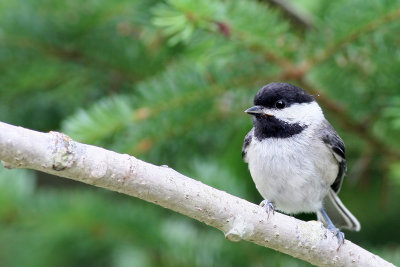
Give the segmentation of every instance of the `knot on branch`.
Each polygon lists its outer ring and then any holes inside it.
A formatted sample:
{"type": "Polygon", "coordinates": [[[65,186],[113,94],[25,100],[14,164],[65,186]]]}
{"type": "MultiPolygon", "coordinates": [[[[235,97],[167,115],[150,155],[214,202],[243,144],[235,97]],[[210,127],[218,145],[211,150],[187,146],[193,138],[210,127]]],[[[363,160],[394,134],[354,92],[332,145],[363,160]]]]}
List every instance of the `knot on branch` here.
{"type": "Polygon", "coordinates": [[[240,216],[236,216],[230,224],[229,223],[230,228],[225,234],[225,238],[226,238],[231,241],[236,242],[237,242],[243,239],[246,239],[247,237],[252,235],[254,230],[254,226],[253,225],[248,223],[245,219],[240,216]]]}
{"type": "Polygon", "coordinates": [[[300,222],[296,227],[296,236],[299,241],[299,245],[310,248],[311,249],[315,248],[320,242],[327,238],[327,232],[322,223],[318,221],[310,221],[306,222],[300,222]]]}
{"type": "Polygon", "coordinates": [[[76,145],[74,141],[68,136],[62,133],[51,131],[50,133],[54,141],[54,148],[52,152],[53,156],[52,169],[57,171],[61,171],[72,166],[76,158],[75,153],[76,145]]]}

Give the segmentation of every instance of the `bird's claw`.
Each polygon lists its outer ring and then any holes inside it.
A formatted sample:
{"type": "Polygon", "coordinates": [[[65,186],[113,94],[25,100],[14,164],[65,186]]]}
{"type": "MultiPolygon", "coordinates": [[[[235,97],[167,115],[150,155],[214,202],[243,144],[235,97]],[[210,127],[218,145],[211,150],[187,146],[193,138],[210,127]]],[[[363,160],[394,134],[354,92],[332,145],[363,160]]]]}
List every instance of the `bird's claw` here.
{"type": "Polygon", "coordinates": [[[272,201],[264,200],[260,203],[260,206],[264,208],[264,209],[267,213],[267,219],[269,219],[269,216],[272,210],[272,212],[274,216],[275,209],[274,205],[272,201]]]}
{"type": "Polygon", "coordinates": [[[339,246],[338,245],[337,251],[341,246],[343,244],[344,244],[345,237],[344,233],[339,230],[338,228],[334,227],[328,227],[329,232],[330,231],[337,237],[339,246]]]}

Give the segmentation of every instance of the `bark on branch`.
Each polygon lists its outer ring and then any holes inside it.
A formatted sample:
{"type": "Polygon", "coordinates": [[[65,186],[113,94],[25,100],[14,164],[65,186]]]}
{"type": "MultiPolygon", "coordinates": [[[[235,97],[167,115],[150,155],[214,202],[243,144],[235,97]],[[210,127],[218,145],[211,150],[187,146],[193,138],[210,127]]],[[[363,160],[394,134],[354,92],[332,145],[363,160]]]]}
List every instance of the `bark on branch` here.
{"type": "Polygon", "coordinates": [[[132,156],[117,153],[97,147],[76,142],[66,135],[57,132],[43,133],[14,126],[0,122],[0,158],[6,168],[26,168],[33,169],[83,182],[89,184],[137,197],[183,214],[219,229],[224,233],[226,238],[232,241],[246,240],[293,256],[319,266],[395,266],[388,262],[347,240],[337,251],[337,240],[330,231],[326,231],[320,222],[313,221],[305,222],[277,212],[268,218],[263,208],[222,191],[218,190],[185,176],[166,166],[156,166],[142,161],[132,156]]]}

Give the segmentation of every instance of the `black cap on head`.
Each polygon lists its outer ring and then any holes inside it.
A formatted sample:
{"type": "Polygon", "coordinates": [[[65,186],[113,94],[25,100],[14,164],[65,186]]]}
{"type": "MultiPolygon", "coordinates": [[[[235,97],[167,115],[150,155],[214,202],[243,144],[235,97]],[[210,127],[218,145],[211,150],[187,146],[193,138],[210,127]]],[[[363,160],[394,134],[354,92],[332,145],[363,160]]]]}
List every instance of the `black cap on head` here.
{"type": "Polygon", "coordinates": [[[275,104],[278,100],[284,100],[287,106],[297,103],[309,103],[315,101],[314,97],[310,95],[300,88],[290,84],[286,83],[270,83],[259,90],[254,99],[254,104],[257,105],[263,106],[267,108],[273,108],[275,104]]]}

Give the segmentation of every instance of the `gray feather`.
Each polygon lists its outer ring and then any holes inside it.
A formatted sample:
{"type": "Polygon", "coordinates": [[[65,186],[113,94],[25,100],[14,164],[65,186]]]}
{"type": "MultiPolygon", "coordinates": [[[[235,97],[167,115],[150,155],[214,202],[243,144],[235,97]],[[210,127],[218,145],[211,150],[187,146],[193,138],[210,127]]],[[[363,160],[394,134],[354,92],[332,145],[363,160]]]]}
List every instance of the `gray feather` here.
{"type": "Polygon", "coordinates": [[[345,156],[345,146],[343,141],[331,125],[326,119],[321,125],[321,138],[326,145],[327,145],[338,162],[339,168],[338,174],[336,178],[331,187],[335,193],[339,193],[340,189],[342,185],[345,173],[346,173],[347,167],[345,156]]]}
{"type": "MultiPolygon", "coordinates": [[[[340,191],[347,168],[345,156],[345,146],[343,141],[328,121],[325,120],[321,126],[321,138],[326,145],[328,146],[338,163],[339,168],[337,176],[323,202],[323,206],[332,221],[337,227],[351,230],[360,231],[360,224],[353,214],[345,207],[337,195],[340,191]]],[[[319,220],[320,220],[325,224],[327,223],[322,215],[318,211],[317,215],[319,220]]]]}
{"type": "MultiPolygon", "coordinates": [[[[325,210],[329,216],[332,221],[337,227],[357,231],[359,231],[361,227],[359,221],[355,217],[344,205],[333,190],[329,190],[328,194],[323,201],[323,205],[325,210]]],[[[328,225],[321,213],[317,212],[318,219],[326,225],[328,225]]]]}
{"type": "Polygon", "coordinates": [[[250,144],[251,143],[254,131],[254,128],[252,128],[249,133],[245,136],[244,142],[242,148],[242,157],[245,162],[248,162],[247,157],[247,153],[248,147],[250,144]]]}

